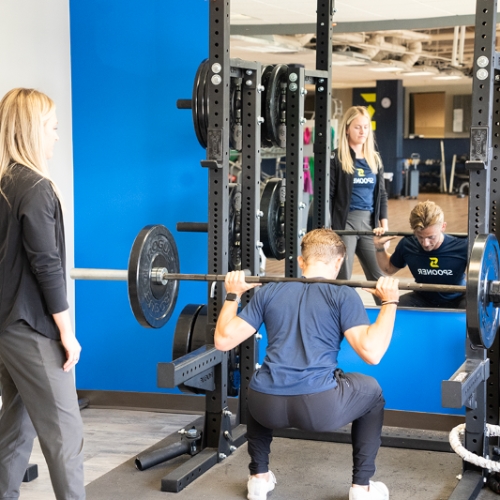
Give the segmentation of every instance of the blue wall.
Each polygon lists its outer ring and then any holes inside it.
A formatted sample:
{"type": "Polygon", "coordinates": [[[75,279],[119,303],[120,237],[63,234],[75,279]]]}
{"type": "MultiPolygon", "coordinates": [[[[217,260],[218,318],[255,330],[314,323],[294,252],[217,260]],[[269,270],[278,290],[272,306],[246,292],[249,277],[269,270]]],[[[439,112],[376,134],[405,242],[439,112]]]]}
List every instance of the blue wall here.
{"type": "MultiPolygon", "coordinates": [[[[345,371],[356,371],[375,377],[382,387],[386,401],[386,409],[447,414],[464,414],[464,409],[449,409],[441,407],[441,381],[449,379],[465,360],[465,346],[466,330],[465,311],[448,312],[440,311],[398,309],[395,328],[389,349],[378,366],[367,365],[360,359],[347,342],[343,343],[338,365],[345,371]]],[[[369,320],[374,322],[378,313],[378,309],[368,309],[369,320]]]]}
{"type": "MultiPolygon", "coordinates": [[[[206,273],[206,235],[175,232],[177,221],[207,221],[207,172],[199,164],[206,154],[196,140],[190,110],[176,110],[176,99],[191,97],[193,82],[198,65],[208,54],[208,3],[204,0],[192,0],[188,10],[185,3],[156,0],[118,2],[114,0],[72,0],[70,7],[74,152],[75,217],[75,267],[127,268],[129,252],[135,237],[144,225],[161,223],[168,227],[177,241],[182,272],[206,273]]],[[[77,371],[77,388],[82,389],[161,392],[156,386],[156,362],[171,360],[172,337],[177,317],[187,303],[206,303],[207,284],[182,282],[176,309],[169,324],[159,330],[149,330],[138,325],[129,307],[126,282],[79,282],[76,289],[76,332],[84,350],[77,371]]]]}
{"type": "MultiPolygon", "coordinates": [[[[386,409],[393,410],[446,414],[465,414],[464,409],[450,409],[441,407],[441,382],[450,378],[465,360],[466,311],[413,310],[398,308],[393,336],[388,350],[378,366],[368,365],[356,354],[347,341],[343,341],[341,350],[338,357],[339,365],[345,372],[357,372],[372,376],[377,379],[381,386],[386,400],[386,409]]],[[[259,344],[259,362],[263,363],[267,341],[266,331],[261,329],[263,337],[259,344]]],[[[370,321],[374,323],[380,309],[367,309],[370,321]]]]}

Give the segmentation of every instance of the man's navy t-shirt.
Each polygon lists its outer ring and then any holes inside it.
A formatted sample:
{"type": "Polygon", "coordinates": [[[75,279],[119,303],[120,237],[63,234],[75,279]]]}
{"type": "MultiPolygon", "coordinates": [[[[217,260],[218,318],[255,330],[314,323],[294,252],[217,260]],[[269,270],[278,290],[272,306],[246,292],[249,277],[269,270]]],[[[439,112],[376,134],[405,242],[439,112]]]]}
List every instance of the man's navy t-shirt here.
{"type": "MultiPolygon", "coordinates": [[[[398,244],[390,259],[392,265],[399,268],[404,268],[407,264],[417,284],[418,283],[453,285],[465,285],[465,273],[467,265],[468,245],[468,238],[459,238],[445,234],[443,242],[436,250],[425,251],[420,244],[415,236],[405,236],[398,244]]],[[[429,300],[440,305],[445,305],[449,301],[459,297],[463,294],[458,293],[418,292],[429,300]]]]}
{"type": "Polygon", "coordinates": [[[268,337],[268,344],[263,365],[255,373],[250,383],[250,388],[263,393],[277,395],[290,395],[311,394],[333,389],[337,384],[333,374],[337,364],[337,357],[345,331],[357,326],[370,324],[365,309],[359,296],[353,288],[319,283],[287,282],[289,283],[270,283],[258,290],[248,305],[238,315],[257,330],[265,323],[268,337]]]}

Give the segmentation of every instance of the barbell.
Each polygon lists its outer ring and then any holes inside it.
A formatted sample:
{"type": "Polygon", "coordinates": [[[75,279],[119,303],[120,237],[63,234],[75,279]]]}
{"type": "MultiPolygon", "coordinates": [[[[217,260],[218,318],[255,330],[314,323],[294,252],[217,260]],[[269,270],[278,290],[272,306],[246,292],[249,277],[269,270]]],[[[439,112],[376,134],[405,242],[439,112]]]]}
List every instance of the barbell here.
{"type": "MultiPolygon", "coordinates": [[[[196,281],[215,282],[224,281],[226,276],[222,274],[183,274],[179,272],[180,266],[176,243],[170,231],[164,225],[149,225],[140,231],[134,242],[130,253],[128,270],[75,268],[71,270],[70,277],[76,280],[116,280],[128,282],[128,292],[131,308],[138,322],[145,327],[159,328],[165,325],[171,317],[177,301],[179,281],[196,281]]],[[[466,299],[467,330],[471,341],[475,346],[489,348],[493,343],[499,324],[500,290],[500,251],[498,241],[493,234],[476,236],[467,270],[467,285],[446,285],[411,283],[399,283],[399,290],[450,293],[465,293],[466,299]]],[[[376,281],[331,280],[320,278],[311,279],[288,277],[246,276],[246,282],[262,284],[273,282],[316,282],[365,288],[376,288],[376,281]]]]}
{"type": "MultiPolygon", "coordinates": [[[[341,236],[351,236],[355,235],[362,236],[375,236],[373,231],[367,231],[345,230],[335,230],[336,233],[341,236]]],[[[392,236],[402,236],[400,237],[409,236],[413,236],[416,234],[413,232],[402,232],[400,231],[394,232],[389,231],[384,233],[381,237],[392,236]]],[[[467,238],[469,233],[445,233],[451,236],[462,238],[467,238]]]]}

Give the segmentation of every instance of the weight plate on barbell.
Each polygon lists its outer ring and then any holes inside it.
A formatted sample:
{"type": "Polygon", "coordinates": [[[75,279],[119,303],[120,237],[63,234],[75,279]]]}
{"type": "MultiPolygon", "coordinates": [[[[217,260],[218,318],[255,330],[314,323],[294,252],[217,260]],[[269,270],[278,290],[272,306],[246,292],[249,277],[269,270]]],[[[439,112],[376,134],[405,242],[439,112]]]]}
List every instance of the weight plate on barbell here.
{"type": "Polygon", "coordinates": [[[260,223],[260,231],[264,254],[269,258],[274,258],[277,260],[281,260],[285,258],[285,232],[284,193],[285,189],[282,185],[282,179],[278,178],[274,178],[267,181],[262,194],[260,208],[263,213],[260,223]]]}
{"type": "Polygon", "coordinates": [[[180,266],[176,243],[170,231],[164,225],[149,225],[141,230],[135,240],[130,253],[128,269],[128,288],[130,305],[137,320],[142,326],[156,328],[160,328],[166,324],[173,312],[177,300],[179,284],[178,280],[169,280],[164,284],[153,282],[151,275],[154,268],[166,268],[169,273],[179,273],[180,266]]]}
{"type": "Polygon", "coordinates": [[[496,237],[490,234],[483,234],[476,237],[469,261],[467,272],[466,301],[466,319],[468,336],[473,345],[479,347],[490,348],[495,338],[499,325],[499,311],[489,299],[488,287],[491,281],[498,281],[500,272],[500,264],[499,260],[500,250],[496,237]]]}

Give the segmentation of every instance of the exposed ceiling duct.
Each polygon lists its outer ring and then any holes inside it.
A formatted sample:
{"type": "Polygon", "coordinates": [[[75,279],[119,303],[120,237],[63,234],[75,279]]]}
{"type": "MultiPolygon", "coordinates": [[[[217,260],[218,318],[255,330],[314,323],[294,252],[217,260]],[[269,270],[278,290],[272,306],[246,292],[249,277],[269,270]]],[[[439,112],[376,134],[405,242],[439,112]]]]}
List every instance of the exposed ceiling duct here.
{"type": "MultiPolygon", "coordinates": [[[[334,27],[332,35],[332,66],[365,66],[374,71],[385,71],[407,76],[412,70],[417,75],[443,74],[443,79],[456,79],[470,77],[474,50],[474,27],[461,26],[448,28],[435,28],[424,30],[396,30],[365,32],[351,32],[345,33],[337,32],[338,27],[334,27]],[[450,74],[451,69],[457,70],[450,74]]],[[[266,64],[282,62],[290,63],[295,53],[298,64],[315,60],[316,40],[315,34],[298,34],[294,35],[255,35],[251,36],[231,35],[231,48],[246,53],[256,52],[254,60],[264,60],[266,64]]]]}

